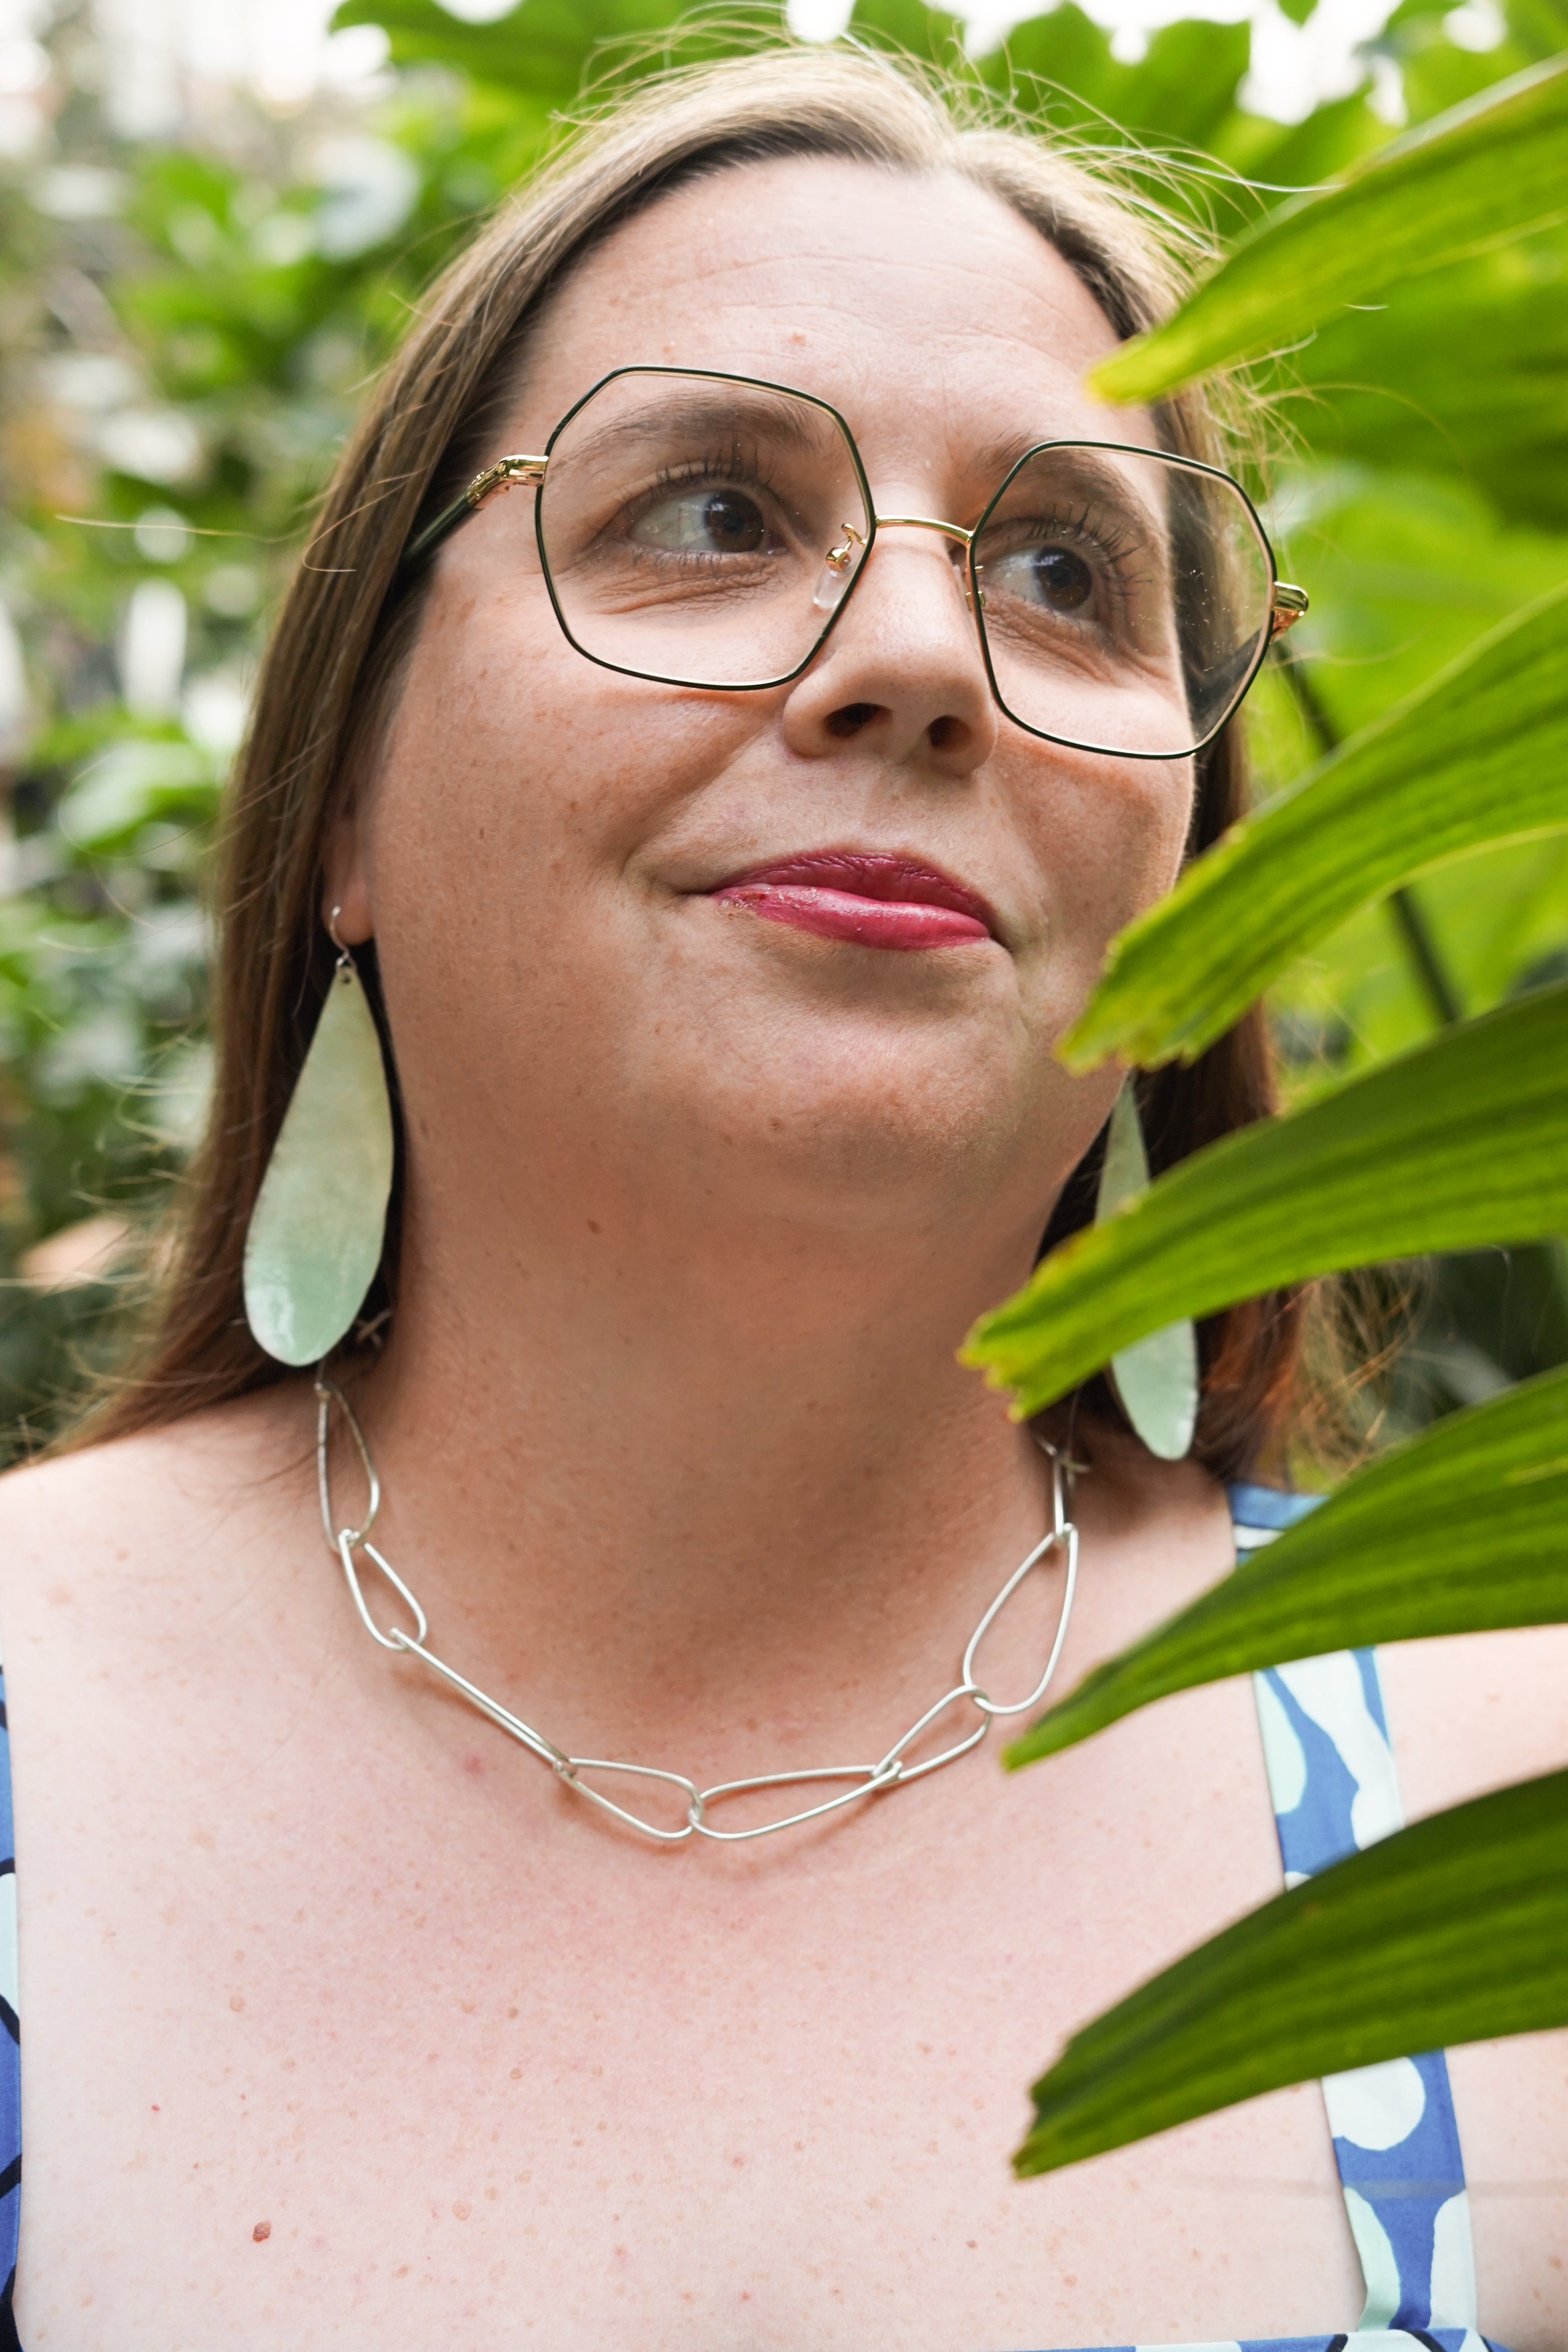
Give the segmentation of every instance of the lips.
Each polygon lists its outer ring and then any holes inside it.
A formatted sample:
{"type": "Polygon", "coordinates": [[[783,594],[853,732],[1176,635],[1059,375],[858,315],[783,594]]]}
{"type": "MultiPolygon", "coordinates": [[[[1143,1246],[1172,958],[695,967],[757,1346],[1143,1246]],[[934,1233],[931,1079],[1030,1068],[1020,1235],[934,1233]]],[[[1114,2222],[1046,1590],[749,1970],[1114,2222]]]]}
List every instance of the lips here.
{"type": "Polygon", "coordinates": [[[750,869],[708,894],[718,903],[746,909],[766,920],[868,947],[907,951],[981,943],[994,935],[994,918],[987,903],[974,892],[924,862],[892,854],[852,851],[811,852],[750,869]]]}

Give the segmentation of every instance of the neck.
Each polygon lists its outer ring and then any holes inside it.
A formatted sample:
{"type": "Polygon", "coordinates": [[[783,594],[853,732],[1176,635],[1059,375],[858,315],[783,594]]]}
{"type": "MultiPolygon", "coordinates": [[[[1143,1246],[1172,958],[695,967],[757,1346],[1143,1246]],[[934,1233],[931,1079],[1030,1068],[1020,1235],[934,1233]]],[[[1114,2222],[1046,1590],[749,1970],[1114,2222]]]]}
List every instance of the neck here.
{"type": "Polygon", "coordinates": [[[560,1736],[680,1757],[682,1769],[744,1771],[761,1744],[819,1737],[822,1714],[868,1748],[911,1697],[916,1712],[949,1683],[978,1612],[1049,1524],[1049,1477],[1036,1448],[954,1353],[974,1317],[1027,1274],[1038,1219],[980,1246],[950,1227],[887,1240],[748,1226],[744,1234],[586,1232],[500,1253],[463,1219],[423,1222],[414,1202],[405,1234],[399,1312],[384,1357],[358,1393],[387,1496],[379,1534],[431,1612],[435,1646],[488,1686],[567,1715],[560,1736]]]}

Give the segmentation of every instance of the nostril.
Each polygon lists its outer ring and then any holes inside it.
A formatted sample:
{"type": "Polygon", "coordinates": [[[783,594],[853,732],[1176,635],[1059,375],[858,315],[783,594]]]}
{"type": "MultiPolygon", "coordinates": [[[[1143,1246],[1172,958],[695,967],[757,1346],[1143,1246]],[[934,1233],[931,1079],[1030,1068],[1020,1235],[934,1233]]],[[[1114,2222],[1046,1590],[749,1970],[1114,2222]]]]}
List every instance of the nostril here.
{"type": "Polygon", "coordinates": [[[830,714],[825,722],[828,733],[838,738],[850,738],[860,732],[879,712],[879,706],[869,702],[859,702],[844,706],[830,714]]]}
{"type": "Polygon", "coordinates": [[[930,748],[938,751],[961,748],[968,738],[969,730],[964,721],[951,715],[945,715],[933,722],[926,732],[930,748]]]}

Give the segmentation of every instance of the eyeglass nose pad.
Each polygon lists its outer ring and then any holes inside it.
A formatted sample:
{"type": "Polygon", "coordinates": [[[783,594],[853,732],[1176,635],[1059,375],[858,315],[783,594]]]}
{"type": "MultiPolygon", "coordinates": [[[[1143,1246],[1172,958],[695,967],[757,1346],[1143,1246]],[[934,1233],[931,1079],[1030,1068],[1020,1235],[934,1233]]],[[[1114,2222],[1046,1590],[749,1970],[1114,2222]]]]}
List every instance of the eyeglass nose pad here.
{"type": "Polygon", "coordinates": [[[865,543],[862,534],[850,523],[841,523],[841,541],[827,552],[812,599],[813,608],[831,613],[838,607],[854,577],[856,549],[863,549],[865,543]]]}

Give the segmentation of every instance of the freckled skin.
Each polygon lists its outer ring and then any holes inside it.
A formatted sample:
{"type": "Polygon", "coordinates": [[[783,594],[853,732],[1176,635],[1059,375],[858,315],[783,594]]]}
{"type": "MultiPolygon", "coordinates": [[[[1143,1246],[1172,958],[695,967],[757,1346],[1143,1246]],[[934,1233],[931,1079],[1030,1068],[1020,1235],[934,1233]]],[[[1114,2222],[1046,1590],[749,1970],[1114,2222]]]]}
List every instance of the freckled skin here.
{"type": "MultiPolygon", "coordinates": [[[[1007,1187],[1032,1232],[1044,1166],[1071,1165],[1103,1118],[1115,1075],[1071,1082],[1045,1049],[1092,983],[1108,936],[1175,878],[1190,813],[1190,763],[1118,762],[1052,750],[998,718],[943,544],[927,533],[886,533],[839,628],[804,677],[768,695],[706,696],[584,669],[540,595],[529,498],[499,499],[448,545],[389,759],[340,882],[348,929],[376,931],[411,1111],[433,1133],[462,1120],[480,1072],[521,1060],[530,1096],[554,1099],[570,1068],[603,1108],[594,1131],[644,1166],[720,1139],[741,1161],[748,1202],[841,1224],[844,1192],[824,1192],[825,1160],[885,1215],[889,1187],[914,1181],[911,1213],[931,1214],[938,1154],[955,1212],[980,1192],[999,1222],[1007,1187]],[[876,846],[914,847],[982,892],[998,912],[1007,947],[847,974],[844,961],[684,896],[775,854],[867,835],[876,846]],[[476,894],[471,859],[451,856],[453,834],[476,837],[509,888],[476,894]],[[879,714],[847,743],[828,722],[854,705],[879,714]],[[627,976],[653,961],[662,985],[631,990],[627,976]],[[754,1118],[762,1096],[789,1141],[754,1118]]],[[[851,194],[852,169],[821,166],[802,230],[807,255],[847,233],[849,250],[780,297],[780,253],[692,192],[623,231],[614,298],[591,265],[571,284],[540,335],[528,394],[497,446],[537,446],[595,374],[632,355],[769,373],[827,396],[852,424],[881,508],[974,518],[996,480],[975,455],[1020,425],[1104,434],[1107,415],[1081,391],[1082,366],[1112,341],[1093,300],[1024,226],[971,190],[944,191],[948,234],[916,244],[900,189],[851,194]],[[954,310],[977,272],[1014,295],[982,323],[954,310]],[[903,322],[917,301],[933,325],[914,345],[903,322]]],[[[521,1155],[533,1201],[548,1181],[536,1125],[521,1141],[498,1122],[482,1138],[487,1180],[510,1186],[521,1155]]],[[[561,1242],[579,1247],[577,1183],[560,1177],[575,1230],[561,1242]]],[[[553,1129],[580,1171],[576,1133],[553,1129]]],[[[1137,414],[1117,430],[1153,437],[1137,414]]]]}
{"type": "MultiPolygon", "coordinates": [[[[1005,1779],[990,1750],[821,1829],[753,1847],[657,1853],[609,1830],[519,1750],[362,1636],[315,1517],[308,1389],[293,1382],[165,1432],[9,1477],[0,1490],[0,1616],[16,1766],[27,2161],[17,2308],[27,2351],[506,2351],[528,2341],[559,2352],[961,2352],[1354,2328],[1361,2291],[1316,2087],[1287,2092],[1039,2183],[1009,2178],[1030,2081],[1074,2026],[1279,1885],[1251,1696],[1243,1685],[1183,1696],[1031,1773],[1005,1779]]],[[[614,677],[575,656],[547,611],[524,497],[496,500],[444,551],[383,762],[332,842],[329,892],[348,939],[377,940],[411,1142],[398,1315],[384,1360],[359,1391],[386,1491],[381,1530],[452,1662],[581,1751],[672,1763],[699,1779],[876,1755],[951,1681],[968,1628],[1044,1524],[1040,1462],[954,1351],[974,1316],[1025,1277],[1057,1190],[1107,1115],[1116,1073],[1071,1080],[1050,1055],[1118,929],[1175,878],[1190,811],[1188,769],[1061,752],[998,718],[947,562],[928,534],[889,532],[824,655],[788,688],[709,695],[614,677]],[[701,892],[762,859],[843,845],[924,857],[994,907],[1000,938],[942,957],[857,950],[716,906],[701,892]]],[[[1114,338],[1071,270],[999,205],[967,187],[799,160],[729,172],[683,191],[606,240],[547,314],[496,453],[529,447],[613,365],[671,359],[801,383],[850,417],[883,508],[971,520],[986,497],[972,453],[1006,432],[1104,434],[1081,379],[1114,338]]],[[[1457,2054],[1488,2332],[1526,2352],[1565,2340],[1563,2036],[1457,2054]]],[[[1540,1633],[1396,1653],[1388,1689],[1412,1812],[1564,1759],[1562,1638],[1540,1633]]],[[[1100,1435],[1077,1500],[1083,1565],[1064,1685],[1225,1572],[1228,1519],[1206,1478],[1100,1435]]],[[[1024,1591],[986,1651],[997,1688],[1030,1686],[1058,1593],[1024,1591]]]]}

